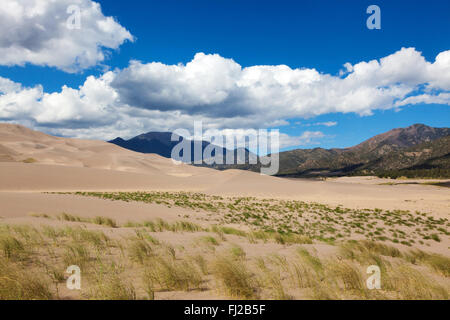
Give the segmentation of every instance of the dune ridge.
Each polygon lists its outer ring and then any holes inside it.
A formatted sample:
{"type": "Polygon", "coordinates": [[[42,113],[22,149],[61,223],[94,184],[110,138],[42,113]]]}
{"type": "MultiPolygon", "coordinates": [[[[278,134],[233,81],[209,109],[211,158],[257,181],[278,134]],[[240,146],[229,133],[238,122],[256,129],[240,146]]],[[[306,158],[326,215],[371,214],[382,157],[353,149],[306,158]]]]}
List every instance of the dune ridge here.
{"type": "Polygon", "coordinates": [[[19,125],[7,124],[0,124],[0,162],[18,162],[29,161],[44,164],[112,170],[148,174],[159,174],[179,176],[189,176],[204,172],[204,168],[197,168],[183,164],[175,165],[172,160],[164,158],[155,154],[143,154],[124,149],[113,144],[98,140],[86,140],[51,136],[19,125]]]}
{"type": "Polygon", "coordinates": [[[7,124],[0,124],[0,191],[72,191],[87,190],[96,191],[154,190],[189,191],[230,196],[249,196],[294,199],[319,202],[335,205],[341,204],[348,207],[420,210],[447,217],[450,206],[450,189],[424,185],[385,185],[388,180],[371,177],[346,177],[319,181],[303,179],[289,179],[266,176],[253,172],[233,169],[222,171],[183,164],[175,164],[172,160],[153,154],[144,154],[131,151],[103,141],[55,137],[17,125],[7,124]]]}

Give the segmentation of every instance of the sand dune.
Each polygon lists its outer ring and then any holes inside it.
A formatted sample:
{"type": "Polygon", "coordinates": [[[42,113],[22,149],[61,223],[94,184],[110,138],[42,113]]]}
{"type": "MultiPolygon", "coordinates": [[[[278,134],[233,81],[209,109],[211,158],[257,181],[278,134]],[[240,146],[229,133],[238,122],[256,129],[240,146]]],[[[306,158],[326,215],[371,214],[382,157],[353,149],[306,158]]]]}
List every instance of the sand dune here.
{"type": "Polygon", "coordinates": [[[17,125],[7,124],[0,124],[0,161],[7,162],[11,162],[34,161],[40,164],[52,164],[76,167],[83,167],[101,169],[105,169],[138,173],[171,175],[178,176],[190,176],[204,172],[205,168],[199,168],[182,164],[176,165],[170,160],[155,154],[144,154],[131,151],[103,141],[93,140],[86,140],[55,137],[17,125]]]}
{"type": "MultiPolygon", "coordinates": [[[[48,270],[39,269],[44,260],[62,273],[67,267],[67,254],[73,247],[73,239],[65,232],[51,232],[51,230],[69,230],[80,235],[76,243],[90,252],[90,242],[102,233],[107,239],[108,249],[95,251],[95,258],[85,261],[100,261],[127,267],[120,271],[120,281],[130,281],[136,289],[137,297],[147,297],[146,285],[141,281],[142,267],[132,259],[136,241],[143,242],[143,223],[158,223],[158,219],[163,219],[166,227],[151,233],[151,253],[174,263],[189,267],[197,256],[208,265],[215,262],[219,253],[228,252],[238,244],[244,254],[240,256],[243,264],[238,268],[249,268],[252,274],[268,278],[257,266],[256,260],[279,255],[289,261],[298,261],[298,248],[307,248],[324,261],[341,261],[339,242],[335,245],[322,241],[325,234],[315,235],[320,230],[334,236],[342,232],[346,236],[340,240],[371,238],[379,228],[384,236],[383,244],[388,244],[405,252],[412,248],[448,256],[449,239],[447,231],[443,232],[442,225],[424,219],[415,226],[405,228],[390,211],[397,209],[410,211],[400,216],[410,222],[425,212],[442,220],[448,219],[450,210],[450,188],[419,184],[391,185],[385,180],[372,177],[348,177],[325,180],[289,179],[266,176],[253,172],[238,170],[221,171],[182,164],[177,166],[172,160],[152,154],[136,153],[102,141],[71,139],[54,137],[16,125],[0,124],[0,224],[17,228],[3,228],[3,234],[18,236],[14,230],[41,230],[39,234],[58,235],[57,240],[41,237],[42,245],[29,252],[41,252],[33,256],[32,270],[28,261],[22,272],[40,275],[46,279],[48,270]],[[148,193],[161,198],[153,201],[137,201],[128,194],[113,201],[96,197],[71,194],[51,193],[65,191],[174,191],[168,194],[148,193]],[[264,219],[258,221],[269,228],[304,226],[309,242],[303,234],[292,243],[285,242],[292,236],[269,232],[247,217],[264,209],[264,219]],[[352,209],[381,208],[390,214],[381,215],[379,210],[365,210],[364,232],[359,232],[360,218],[351,210],[338,211],[334,205],[352,209]],[[241,232],[234,234],[222,234],[210,228],[217,225],[236,228],[241,232]],[[201,226],[195,231],[170,229],[171,225],[190,225],[185,222],[201,226]],[[295,215],[286,208],[292,209],[292,199],[305,201],[295,215]],[[269,238],[264,240],[248,237],[255,228],[269,238]],[[190,191],[204,193],[199,196],[180,194],[175,191],[190,191]],[[394,234],[403,230],[404,237],[393,240],[394,234]],[[56,252],[50,260],[46,250],[56,252]],[[431,238],[432,232],[439,233],[438,238],[431,238]],[[109,226],[101,222],[110,219],[109,226]],[[265,199],[243,198],[251,196],[265,199]],[[343,232],[349,227],[350,233],[343,232]]],[[[220,291],[220,273],[202,276],[202,290],[156,289],[152,299],[194,299],[229,298],[220,291]]],[[[100,283],[88,280],[82,292],[67,290],[63,281],[58,284],[57,297],[64,299],[81,299],[100,283]]],[[[306,290],[290,287],[297,280],[280,279],[280,285],[284,286],[289,297],[295,299],[309,298],[316,285],[306,290]]],[[[418,270],[438,279],[443,287],[430,292],[439,298],[449,285],[446,277],[427,266],[427,262],[419,262],[418,270]]],[[[273,298],[271,291],[272,284],[261,286],[261,298],[273,298]]],[[[423,291],[424,283],[430,288],[436,287],[421,281],[418,298],[430,298],[428,291],[423,291]]],[[[350,259],[345,261],[356,270],[361,267],[350,259]]],[[[20,240],[25,243],[30,235],[22,231],[20,240]]],[[[339,290],[341,298],[345,298],[346,291],[339,290]]],[[[410,289],[402,297],[409,297],[410,289]]],[[[407,260],[397,259],[403,264],[407,260]]]]}
{"type": "Polygon", "coordinates": [[[450,192],[448,188],[420,185],[381,185],[384,180],[371,177],[362,177],[342,178],[323,181],[285,179],[265,176],[252,172],[237,170],[219,171],[182,164],[176,165],[172,160],[153,154],[143,154],[131,151],[103,141],[72,139],[55,137],[17,125],[0,124],[0,191],[62,191],[85,190],[172,190],[199,191],[211,194],[235,196],[252,196],[295,199],[307,201],[314,201],[336,205],[341,204],[348,207],[420,210],[447,217],[450,210],[450,192]],[[36,163],[22,163],[29,158],[35,159],[36,163]]]}

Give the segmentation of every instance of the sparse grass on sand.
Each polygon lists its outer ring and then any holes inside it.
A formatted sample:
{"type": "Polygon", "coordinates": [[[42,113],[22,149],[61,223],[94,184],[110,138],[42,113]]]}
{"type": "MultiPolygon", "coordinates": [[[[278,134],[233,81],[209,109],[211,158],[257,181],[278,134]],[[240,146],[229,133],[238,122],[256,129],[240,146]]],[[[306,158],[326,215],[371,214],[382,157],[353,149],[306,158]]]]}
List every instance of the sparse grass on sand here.
{"type": "Polygon", "coordinates": [[[122,226],[116,223],[109,223],[104,219],[84,219],[68,214],[59,216],[58,220],[48,215],[39,215],[43,222],[52,218],[59,226],[42,225],[38,226],[0,224],[0,299],[166,299],[168,293],[176,293],[188,298],[202,292],[209,292],[208,296],[237,299],[448,299],[450,284],[450,258],[414,249],[397,248],[384,243],[367,240],[355,241],[326,241],[298,238],[304,236],[261,230],[245,231],[229,227],[213,225],[209,226],[180,221],[172,222],[161,220],[142,222],[130,222],[122,226]],[[64,272],[69,265],[78,265],[82,271],[82,290],[69,291],[64,287],[68,275],[64,272]],[[369,265],[380,266],[382,289],[369,291],[365,283],[368,276],[366,270],[369,265]],[[327,246],[327,254],[322,253],[317,248],[327,246]],[[178,244],[167,240],[182,237],[178,244]]]}
{"type": "Polygon", "coordinates": [[[27,158],[22,161],[24,163],[36,163],[37,161],[36,159],[32,158],[27,158]]]}
{"type": "MultiPolygon", "coordinates": [[[[417,243],[429,246],[436,242],[448,241],[450,223],[447,218],[436,218],[424,212],[403,210],[361,209],[352,209],[339,206],[334,207],[314,202],[309,203],[301,201],[273,199],[261,199],[253,197],[225,197],[209,195],[200,193],[178,192],[76,192],[72,194],[116,201],[153,203],[170,207],[180,207],[197,212],[202,211],[207,213],[206,217],[202,218],[207,223],[215,225],[213,230],[219,234],[229,234],[242,235],[240,231],[223,225],[243,225],[252,230],[245,235],[251,239],[273,239],[281,244],[289,243],[294,244],[311,244],[313,239],[330,243],[347,239],[364,239],[373,242],[387,242],[412,247],[417,243]]],[[[157,221],[154,225],[149,225],[155,230],[172,230],[197,231],[201,228],[184,221],[182,225],[162,225],[157,221]]]]}

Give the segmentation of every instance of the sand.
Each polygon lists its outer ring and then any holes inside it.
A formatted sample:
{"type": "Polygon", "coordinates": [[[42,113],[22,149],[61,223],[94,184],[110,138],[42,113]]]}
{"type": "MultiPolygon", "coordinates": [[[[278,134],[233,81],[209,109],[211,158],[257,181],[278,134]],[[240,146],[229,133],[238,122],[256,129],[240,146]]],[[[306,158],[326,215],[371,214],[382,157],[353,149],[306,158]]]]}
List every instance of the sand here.
{"type": "Polygon", "coordinates": [[[10,218],[26,218],[30,212],[53,213],[68,212],[82,216],[97,215],[101,213],[123,222],[125,219],[140,220],[151,216],[172,219],[185,214],[180,208],[168,208],[163,206],[113,202],[95,199],[89,199],[66,195],[49,195],[42,192],[83,191],[189,191],[225,196],[251,196],[265,198],[289,199],[333,205],[342,205],[349,208],[379,208],[389,210],[395,209],[426,212],[436,217],[448,218],[450,211],[450,189],[431,185],[411,184],[389,185],[390,180],[371,177],[344,177],[322,181],[306,179],[289,179],[266,176],[258,173],[238,170],[219,171],[212,169],[179,164],[155,154],[144,154],[130,151],[104,141],[74,139],[55,137],[17,125],[0,124],[0,188],[0,216],[10,218]],[[22,161],[26,159],[34,159],[26,164],[22,161]]]}
{"type": "MultiPolygon", "coordinates": [[[[303,179],[288,179],[265,176],[258,173],[236,170],[219,171],[182,164],[175,164],[172,160],[153,154],[143,154],[127,150],[112,144],[101,141],[73,139],[55,137],[17,125],[0,124],[0,160],[0,189],[2,201],[0,207],[2,214],[20,204],[22,212],[35,210],[37,205],[29,192],[38,193],[46,191],[102,191],[153,190],[190,191],[229,196],[252,196],[270,198],[282,198],[316,202],[355,208],[371,208],[415,210],[428,212],[438,217],[448,217],[450,212],[450,188],[425,185],[387,185],[388,179],[380,179],[373,177],[348,177],[319,181],[303,179]],[[27,201],[20,201],[12,196],[15,191],[17,197],[27,198],[27,201]],[[22,160],[33,158],[35,163],[23,163],[22,160]]],[[[49,204],[58,197],[48,198],[49,204]]]]}
{"type": "MultiPolygon", "coordinates": [[[[394,209],[426,212],[436,218],[450,218],[450,188],[419,184],[389,184],[392,180],[369,177],[346,177],[323,180],[290,179],[265,176],[258,173],[238,170],[217,171],[213,169],[196,167],[184,164],[175,164],[172,160],[153,154],[140,154],[102,141],[73,139],[54,137],[16,125],[0,124],[0,223],[62,226],[67,225],[86,225],[90,228],[99,228],[114,238],[134,235],[131,228],[106,228],[82,222],[67,222],[55,218],[63,212],[82,218],[92,218],[101,216],[113,218],[120,226],[129,221],[140,222],[159,218],[169,221],[187,220],[209,228],[208,217],[210,212],[160,204],[136,202],[113,201],[67,194],[54,194],[50,192],[97,191],[187,191],[230,197],[250,196],[260,198],[299,200],[356,209],[367,208],[394,209]],[[37,217],[43,213],[50,217],[37,217]]],[[[292,255],[292,247],[270,242],[253,243],[233,235],[227,235],[227,243],[239,243],[250,258],[278,253],[292,255]]],[[[183,246],[188,254],[195,252],[196,242],[201,233],[162,232],[155,235],[158,240],[176,246],[183,246]]],[[[187,292],[162,292],[157,294],[158,299],[224,299],[215,290],[187,292]]],[[[449,256],[448,250],[450,243],[448,236],[441,241],[417,247],[429,251],[449,256]]],[[[335,254],[336,247],[315,242],[311,247],[318,256],[325,257],[335,254]]],[[[72,293],[63,291],[61,297],[66,298],[80,298],[72,293]]],[[[242,225],[232,226],[248,231],[248,226],[242,225]]],[[[411,248],[399,244],[395,244],[404,251],[411,248]]]]}

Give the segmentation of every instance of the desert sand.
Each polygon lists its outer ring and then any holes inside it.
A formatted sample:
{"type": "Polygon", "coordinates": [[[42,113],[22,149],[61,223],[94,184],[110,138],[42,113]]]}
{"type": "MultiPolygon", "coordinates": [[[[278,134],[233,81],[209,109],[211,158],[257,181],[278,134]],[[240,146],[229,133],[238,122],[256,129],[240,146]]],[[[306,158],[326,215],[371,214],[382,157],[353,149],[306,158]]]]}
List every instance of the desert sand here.
{"type": "Polygon", "coordinates": [[[321,203],[331,205],[341,205],[348,208],[379,208],[389,210],[405,210],[427,212],[437,218],[448,218],[450,213],[450,189],[431,185],[409,184],[388,185],[390,179],[381,179],[374,177],[346,177],[330,179],[323,181],[307,179],[288,179],[266,176],[258,173],[238,170],[219,171],[212,169],[176,163],[171,160],[155,154],[143,154],[127,150],[104,141],[74,139],[55,137],[17,125],[9,124],[0,124],[0,167],[0,216],[11,218],[25,217],[32,212],[70,212],[82,215],[94,214],[99,211],[106,212],[119,221],[124,219],[122,212],[126,211],[126,219],[146,218],[144,211],[158,212],[156,217],[169,218],[177,215],[173,210],[160,206],[144,209],[145,205],[132,203],[112,206],[109,202],[93,199],[83,199],[75,196],[61,195],[48,195],[43,192],[108,191],[179,191],[202,192],[210,195],[231,196],[250,196],[262,198],[287,199],[321,203]]]}
{"type": "MultiPolygon", "coordinates": [[[[131,191],[153,192],[157,191],[182,192],[196,192],[211,196],[230,197],[254,197],[258,199],[295,200],[356,209],[410,210],[424,212],[436,219],[448,219],[450,212],[450,188],[418,184],[386,184],[390,180],[371,177],[349,177],[323,180],[289,179],[266,176],[253,172],[234,170],[219,171],[212,169],[180,164],[154,154],[136,153],[102,141],[73,139],[50,136],[18,125],[0,124],[0,223],[15,225],[29,224],[36,226],[47,224],[55,226],[71,225],[86,225],[87,220],[100,216],[110,218],[120,225],[130,221],[138,223],[159,218],[169,222],[188,219],[206,228],[211,215],[208,211],[155,203],[113,201],[70,194],[54,194],[58,192],[95,191],[102,192],[131,191]],[[55,218],[63,212],[79,217],[80,221],[66,221],[55,218]]],[[[236,243],[240,242],[248,256],[288,251],[284,244],[266,243],[253,245],[234,236],[229,236],[236,243]]],[[[188,294],[176,291],[158,293],[157,298],[221,298],[225,295],[204,291],[188,294]]],[[[156,238],[176,246],[191,241],[194,236],[177,234],[165,231],[158,234],[156,238]]],[[[416,246],[449,257],[449,237],[444,235],[440,241],[416,246]]],[[[319,256],[337,251],[331,245],[318,243],[311,245],[319,256]]],[[[129,232],[117,228],[114,235],[110,229],[107,233],[116,238],[129,232]]],[[[249,226],[237,223],[232,226],[249,231],[249,226]]],[[[303,292],[293,292],[292,297],[303,298],[303,292]]],[[[89,226],[90,230],[105,229],[98,226],[89,226]]],[[[400,244],[394,245],[405,250],[409,248],[400,244]]],[[[70,292],[65,292],[66,298],[73,298],[70,292]]]]}

